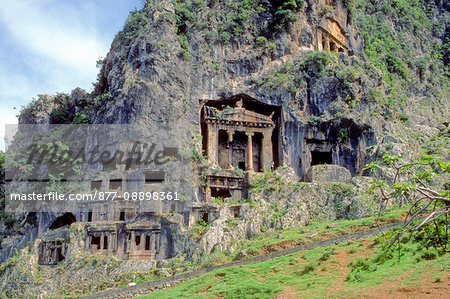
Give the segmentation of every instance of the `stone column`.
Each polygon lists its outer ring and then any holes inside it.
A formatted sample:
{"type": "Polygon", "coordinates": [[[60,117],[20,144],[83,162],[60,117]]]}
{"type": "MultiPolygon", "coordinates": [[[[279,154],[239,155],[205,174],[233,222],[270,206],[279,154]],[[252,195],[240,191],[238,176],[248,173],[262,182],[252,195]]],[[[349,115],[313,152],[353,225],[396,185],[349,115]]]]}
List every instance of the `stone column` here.
{"type": "Polygon", "coordinates": [[[329,37],[325,35],[323,35],[323,42],[324,48],[323,50],[325,51],[329,51],[330,49],[329,37]]]}
{"type": "Polygon", "coordinates": [[[130,251],[133,252],[135,251],[135,245],[136,247],[135,238],[135,233],[134,229],[131,233],[131,240],[130,240],[131,242],[130,251]]]}
{"type": "Polygon", "coordinates": [[[145,235],[146,234],[142,233],[140,235],[140,242],[138,250],[141,251],[143,251],[145,248],[145,235]]]}
{"type": "Polygon", "coordinates": [[[228,136],[228,165],[227,169],[229,170],[233,170],[234,168],[232,164],[232,145],[234,130],[229,130],[228,132],[227,130],[228,136]]]}
{"type": "Polygon", "coordinates": [[[158,249],[158,233],[155,233],[155,237],[153,242],[154,246],[154,248],[153,246],[155,253],[158,249]]]}
{"type": "Polygon", "coordinates": [[[117,249],[116,246],[116,234],[114,233],[110,233],[108,236],[109,245],[108,249],[111,251],[115,251],[117,249]]]}
{"type": "Polygon", "coordinates": [[[51,248],[50,251],[50,253],[51,251],[50,256],[48,260],[48,263],[53,262],[57,259],[55,258],[56,254],[56,250],[53,248],[51,248]]]}
{"type": "MultiPolygon", "coordinates": [[[[208,203],[210,203],[211,197],[211,190],[209,185],[207,185],[206,184],[205,191],[205,201],[208,203]]],[[[208,182],[206,183],[208,184],[208,182]]]]}
{"type": "Polygon", "coordinates": [[[150,251],[155,251],[156,247],[156,243],[155,245],[156,239],[156,234],[153,233],[153,231],[151,232],[150,245],[150,251]]]}
{"type": "Polygon", "coordinates": [[[153,231],[150,231],[148,234],[149,240],[148,238],[149,243],[150,241],[148,249],[151,253],[152,249],[153,251],[152,247],[153,235],[153,231]]]}
{"type": "Polygon", "coordinates": [[[99,249],[105,249],[103,248],[104,244],[104,240],[105,234],[103,231],[101,234],[100,240],[100,244],[98,248],[99,249]]]}
{"type": "Polygon", "coordinates": [[[245,134],[248,136],[247,153],[247,164],[248,162],[247,169],[249,171],[253,171],[253,154],[252,141],[252,137],[254,134],[253,132],[249,132],[245,134]]]}
{"type": "Polygon", "coordinates": [[[216,163],[217,161],[217,154],[216,156],[217,148],[217,138],[216,125],[213,123],[209,123],[207,126],[207,155],[211,162],[216,163]]]}
{"type": "Polygon", "coordinates": [[[270,167],[270,165],[273,160],[272,138],[272,134],[273,130],[272,128],[266,128],[263,133],[262,146],[261,154],[262,158],[261,157],[262,163],[261,161],[262,167],[263,169],[267,167],[270,167]]]}

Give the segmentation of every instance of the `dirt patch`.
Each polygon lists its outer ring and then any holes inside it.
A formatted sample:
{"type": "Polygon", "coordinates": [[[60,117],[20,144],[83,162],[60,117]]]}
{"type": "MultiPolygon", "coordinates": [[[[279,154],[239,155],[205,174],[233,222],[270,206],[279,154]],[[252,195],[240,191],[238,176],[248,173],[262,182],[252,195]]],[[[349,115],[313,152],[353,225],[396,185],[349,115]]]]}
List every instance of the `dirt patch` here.
{"type": "Polygon", "coordinates": [[[211,285],[207,287],[201,291],[199,292],[202,293],[206,293],[212,286],[211,285]]]}
{"type": "MultiPolygon", "coordinates": [[[[217,283],[221,281],[222,279],[226,274],[221,272],[220,272],[216,274],[215,273],[216,280],[217,278],[217,283]]],[[[197,294],[196,295],[200,294],[205,293],[210,289],[212,288],[214,284],[212,284],[208,286],[201,291],[197,294]]],[[[215,297],[217,297],[216,294],[215,297]]],[[[220,296],[219,298],[221,298],[220,296]]]]}
{"type": "MultiPolygon", "coordinates": [[[[400,216],[388,218],[380,219],[377,225],[378,226],[386,225],[389,224],[393,223],[407,220],[411,219],[411,216],[407,217],[407,213],[405,213],[400,216]]],[[[419,218],[427,215],[429,215],[426,213],[422,213],[415,217],[419,218]]]]}
{"type": "Polygon", "coordinates": [[[383,283],[378,287],[364,290],[364,294],[362,291],[355,292],[354,297],[358,297],[361,296],[369,298],[394,298],[398,299],[415,298],[450,298],[450,276],[446,276],[441,282],[435,282],[435,278],[428,273],[424,273],[421,277],[421,284],[418,286],[399,287],[398,281],[390,281],[383,283]]]}
{"type": "Polygon", "coordinates": [[[300,297],[298,293],[296,292],[294,288],[290,287],[284,287],[283,291],[278,295],[274,298],[279,299],[285,299],[298,298],[300,297]]]}
{"type": "MultiPolygon", "coordinates": [[[[356,258],[369,257],[373,250],[370,246],[370,243],[368,239],[358,242],[354,242],[355,245],[362,243],[364,245],[361,247],[355,247],[358,248],[355,253],[351,254],[346,249],[342,249],[341,251],[334,255],[335,259],[339,262],[334,266],[332,266],[332,273],[328,271],[328,275],[332,276],[336,273],[339,273],[339,276],[334,280],[329,292],[328,291],[327,297],[335,297],[337,293],[346,290],[345,279],[350,272],[349,265],[351,260],[356,258]]],[[[329,263],[330,267],[333,264],[329,263]]]]}
{"type": "Polygon", "coordinates": [[[278,251],[295,247],[306,243],[302,240],[287,240],[278,243],[269,245],[264,247],[260,249],[259,254],[260,255],[262,255],[278,251]]]}

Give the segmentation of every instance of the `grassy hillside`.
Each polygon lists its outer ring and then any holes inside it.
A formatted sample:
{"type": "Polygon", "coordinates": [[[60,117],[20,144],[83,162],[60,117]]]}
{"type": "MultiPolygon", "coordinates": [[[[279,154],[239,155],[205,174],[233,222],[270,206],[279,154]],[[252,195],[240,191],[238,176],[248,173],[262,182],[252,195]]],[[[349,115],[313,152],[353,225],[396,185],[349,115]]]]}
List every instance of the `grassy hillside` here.
{"type": "Polygon", "coordinates": [[[450,292],[449,282],[450,258],[449,254],[441,255],[433,249],[426,249],[421,242],[420,238],[407,242],[405,237],[400,251],[392,254],[392,258],[386,259],[383,249],[383,236],[358,241],[294,254],[259,263],[216,270],[212,272],[172,288],[146,295],[139,298],[210,298],[214,297],[241,298],[247,297],[258,298],[272,298],[276,296],[283,298],[292,298],[301,297],[314,298],[335,297],[339,298],[351,296],[361,297],[412,296],[430,295],[435,298],[446,297],[450,292]]]}

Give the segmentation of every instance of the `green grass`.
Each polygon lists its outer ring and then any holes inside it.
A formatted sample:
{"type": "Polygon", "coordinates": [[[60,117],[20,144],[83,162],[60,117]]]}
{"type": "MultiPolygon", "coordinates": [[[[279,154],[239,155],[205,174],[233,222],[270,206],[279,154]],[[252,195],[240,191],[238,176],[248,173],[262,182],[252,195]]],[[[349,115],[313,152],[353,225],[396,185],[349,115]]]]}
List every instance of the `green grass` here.
{"type": "MultiPolygon", "coordinates": [[[[260,234],[251,239],[244,241],[240,249],[235,251],[236,253],[230,257],[235,260],[241,250],[245,249],[249,255],[258,255],[259,253],[263,253],[280,250],[284,248],[288,248],[321,240],[333,238],[359,230],[369,229],[377,217],[375,216],[360,219],[333,221],[327,221],[314,224],[296,229],[289,229],[279,230],[269,235],[260,234]],[[338,227],[326,229],[327,225],[339,223],[338,227]],[[318,233],[317,236],[309,237],[312,233],[318,233]]],[[[381,223],[385,223],[393,220],[397,221],[401,221],[401,215],[405,215],[405,210],[396,209],[388,212],[381,217],[381,223]]]]}
{"type": "Polygon", "coordinates": [[[441,283],[450,268],[450,256],[437,254],[430,259],[424,258],[425,248],[419,243],[409,242],[403,245],[400,251],[400,259],[396,251],[391,259],[385,260],[379,258],[382,253],[382,244],[374,238],[370,239],[297,253],[267,261],[243,266],[219,269],[171,288],[146,295],[138,298],[188,298],[192,297],[201,298],[210,298],[214,296],[224,296],[228,298],[241,298],[245,297],[260,298],[272,298],[282,292],[284,288],[288,287],[290,291],[305,297],[320,298],[329,296],[336,297],[344,297],[354,294],[367,294],[367,289],[375,289],[379,286],[385,286],[387,291],[394,291],[398,288],[417,286],[423,283],[441,283]],[[346,253],[353,250],[353,254],[346,253]]]}

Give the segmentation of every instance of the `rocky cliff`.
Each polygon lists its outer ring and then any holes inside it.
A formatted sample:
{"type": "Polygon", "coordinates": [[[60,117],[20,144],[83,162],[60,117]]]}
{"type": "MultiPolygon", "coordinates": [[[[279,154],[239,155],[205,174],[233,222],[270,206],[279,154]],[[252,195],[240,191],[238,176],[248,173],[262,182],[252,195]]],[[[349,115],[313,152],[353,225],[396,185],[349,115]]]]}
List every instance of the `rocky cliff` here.
{"type": "MultiPolygon", "coordinates": [[[[19,123],[136,124],[144,126],[162,146],[177,147],[189,163],[167,164],[171,185],[182,190],[189,207],[202,202],[201,191],[204,166],[198,158],[203,156],[201,110],[206,102],[225,101],[234,105],[236,95],[278,108],[276,166],[283,166],[277,173],[269,172],[249,179],[251,196],[239,202],[238,218],[233,207],[217,200],[213,205],[217,211],[207,229],[198,226],[189,228],[180,215],[163,215],[173,229],[174,250],[185,258],[200,259],[201,255],[217,251],[232,252],[237,246],[235,240],[246,238],[266,230],[300,226],[318,219],[354,218],[370,214],[373,209],[370,196],[363,195],[369,178],[362,178],[364,165],[388,153],[401,155],[406,159],[412,159],[423,150],[435,154],[444,154],[434,140],[448,145],[449,96],[448,91],[449,7],[447,1],[393,0],[376,1],[342,0],[329,1],[303,0],[276,1],[262,0],[223,1],[148,0],[143,10],[131,12],[123,30],[117,34],[106,57],[100,63],[101,69],[92,94],[76,88],[70,95],[59,94],[42,96],[23,109],[19,119],[19,123]],[[348,169],[347,183],[298,183],[312,177],[321,177],[320,173],[311,173],[314,160],[322,158],[348,169]],[[331,152],[330,143],[333,147],[331,157],[315,156],[311,152],[331,152]]],[[[13,236],[2,241],[2,259],[12,255],[14,247],[20,248],[37,235],[4,227],[1,231],[13,236]]],[[[30,225],[40,223],[48,227],[58,214],[44,216],[35,214],[18,217],[30,225]]],[[[15,276],[13,270],[4,271],[2,287],[15,276]]],[[[70,263],[78,263],[69,255],[70,263]]]]}

